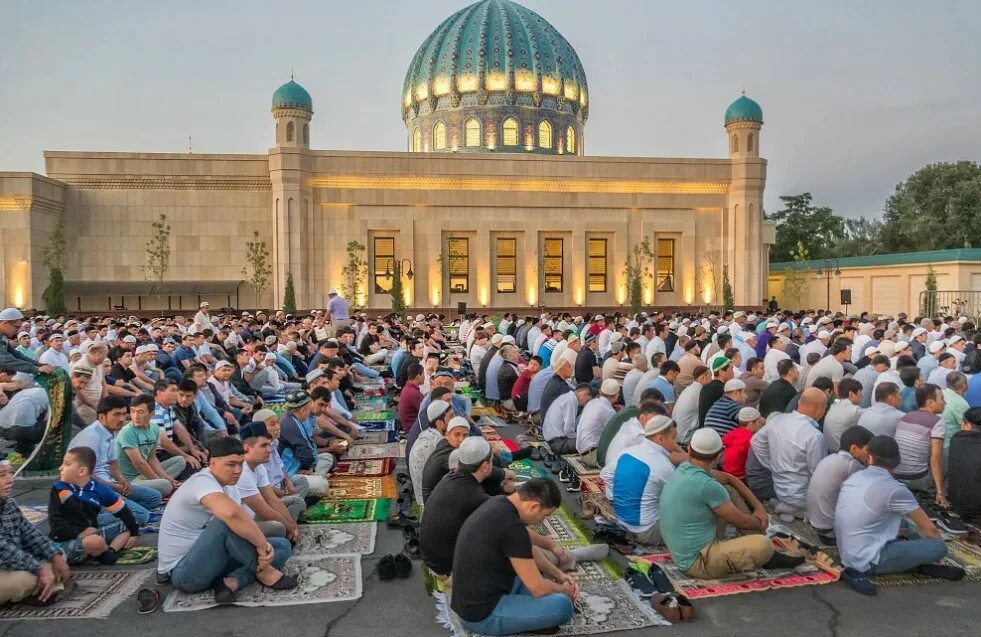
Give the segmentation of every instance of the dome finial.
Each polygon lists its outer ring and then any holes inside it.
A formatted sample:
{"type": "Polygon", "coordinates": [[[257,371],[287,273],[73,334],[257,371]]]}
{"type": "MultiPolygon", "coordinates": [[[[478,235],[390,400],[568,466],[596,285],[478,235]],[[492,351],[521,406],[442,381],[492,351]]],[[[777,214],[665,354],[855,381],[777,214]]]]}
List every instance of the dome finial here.
{"type": "Polygon", "coordinates": [[[292,66],[291,65],[290,81],[294,81],[294,70],[292,66]]]}

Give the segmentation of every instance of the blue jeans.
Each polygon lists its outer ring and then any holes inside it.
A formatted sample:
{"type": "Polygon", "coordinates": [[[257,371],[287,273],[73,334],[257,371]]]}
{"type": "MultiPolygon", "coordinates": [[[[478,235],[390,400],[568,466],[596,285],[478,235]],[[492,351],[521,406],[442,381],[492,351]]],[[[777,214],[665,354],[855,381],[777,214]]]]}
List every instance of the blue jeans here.
{"type": "MultiPolygon", "coordinates": [[[[208,524],[188,552],[172,570],[170,574],[171,580],[175,587],[190,594],[210,589],[220,578],[231,576],[237,581],[239,591],[255,581],[258,558],[255,545],[237,535],[221,520],[214,518],[208,524]]],[[[291,544],[284,538],[266,538],[274,550],[273,567],[280,570],[291,554],[291,544]]]]}
{"type": "Polygon", "coordinates": [[[555,593],[540,597],[534,597],[517,576],[510,595],[502,596],[494,609],[488,617],[478,622],[464,621],[464,625],[473,632],[489,635],[509,635],[552,628],[564,624],[572,618],[574,610],[572,602],[567,595],[555,593]]]}
{"type": "Polygon", "coordinates": [[[124,499],[140,526],[145,526],[149,520],[150,512],[155,510],[161,506],[162,502],[162,497],[159,491],[149,487],[132,484],[132,491],[130,495],[124,499]]]}
{"type": "Polygon", "coordinates": [[[359,375],[370,378],[378,378],[381,374],[377,371],[358,362],[354,362],[351,366],[353,370],[357,372],[359,375]]]}
{"type": "Polygon", "coordinates": [[[872,566],[871,573],[879,575],[908,572],[913,570],[919,566],[937,562],[947,555],[947,547],[941,539],[927,539],[905,540],[897,539],[887,543],[880,552],[877,563],[872,566]]]}

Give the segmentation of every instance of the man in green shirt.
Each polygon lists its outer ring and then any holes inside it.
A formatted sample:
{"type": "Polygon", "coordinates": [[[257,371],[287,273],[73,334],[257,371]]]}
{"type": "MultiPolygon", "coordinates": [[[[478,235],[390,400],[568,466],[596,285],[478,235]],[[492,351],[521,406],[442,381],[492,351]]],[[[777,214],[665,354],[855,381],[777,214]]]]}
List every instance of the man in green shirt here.
{"type": "Polygon", "coordinates": [[[660,502],[660,528],[662,537],[676,565],[690,576],[701,579],[715,579],[730,574],[763,568],[792,568],[802,563],[803,559],[776,553],[769,538],[762,534],[768,526],[768,517],[762,504],[742,482],[729,474],[714,470],[723,448],[721,439],[716,431],[709,427],[696,430],[690,442],[690,461],[682,463],[662,490],[660,502]],[[731,540],[722,540],[728,522],[747,535],[731,540]]]}
{"type": "Polygon", "coordinates": [[[122,428],[116,438],[118,460],[120,469],[124,477],[129,481],[159,491],[164,498],[179,485],[176,477],[182,473],[186,467],[186,461],[180,456],[171,457],[161,463],[155,454],[161,434],[160,427],[150,422],[155,404],[151,396],[142,395],[133,399],[130,408],[131,422],[122,428]]]}
{"type": "Polygon", "coordinates": [[[946,378],[946,387],[943,391],[945,406],[942,416],[945,427],[944,448],[945,457],[949,448],[950,442],[954,434],[961,430],[961,426],[964,421],[964,415],[969,407],[968,402],[962,397],[968,388],[968,380],[966,375],[960,372],[950,372],[946,378]]]}
{"type": "Polygon", "coordinates": [[[601,468],[605,465],[608,448],[616,435],[624,424],[639,414],[638,406],[641,402],[652,401],[660,403],[663,396],[660,392],[655,389],[648,389],[641,393],[639,404],[623,408],[612,417],[605,426],[596,450],[597,464],[601,468]]]}

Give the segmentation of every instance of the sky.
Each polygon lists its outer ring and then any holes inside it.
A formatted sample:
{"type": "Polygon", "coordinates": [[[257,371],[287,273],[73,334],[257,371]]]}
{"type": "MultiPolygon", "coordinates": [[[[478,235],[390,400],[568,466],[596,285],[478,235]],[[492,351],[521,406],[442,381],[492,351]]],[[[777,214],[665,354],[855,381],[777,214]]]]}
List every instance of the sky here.
{"type": "MultiPolygon", "coordinates": [[[[761,154],[769,160],[765,207],[772,213],[780,208],[779,196],[811,191],[816,202],[847,216],[877,216],[896,185],[927,163],[981,158],[981,2],[948,0],[798,1],[522,0],[556,27],[577,51],[586,71],[591,101],[585,137],[589,155],[676,157],[725,157],[727,148],[722,114],[743,89],[764,108],[761,154]]],[[[147,1],[3,0],[0,10],[0,170],[44,172],[43,150],[186,152],[190,135],[194,152],[265,153],[273,143],[274,129],[269,107],[270,94],[293,73],[315,100],[310,143],[315,149],[404,150],[407,136],[400,115],[400,94],[406,69],[418,46],[443,19],[469,3],[464,0],[271,2],[247,0],[147,1]]]]}

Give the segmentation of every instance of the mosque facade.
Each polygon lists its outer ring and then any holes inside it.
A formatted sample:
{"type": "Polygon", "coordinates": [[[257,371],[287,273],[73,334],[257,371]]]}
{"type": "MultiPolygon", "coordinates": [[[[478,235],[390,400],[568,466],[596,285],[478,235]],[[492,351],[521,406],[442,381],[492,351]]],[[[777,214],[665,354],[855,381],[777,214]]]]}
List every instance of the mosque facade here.
{"type": "Polygon", "coordinates": [[[0,286],[6,305],[41,309],[48,276],[42,253],[59,221],[66,227],[65,276],[68,311],[189,310],[205,299],[217,307],[282,307],[287,276],[292,273],[298,308],[324,307],[327,290],[340,288],[361,308],[390,308],[392,283],[400,277],[408,307],[420,309],[467,307],[492,310],[550,307],[617,308],[629,302],[625,258],[645,244],[644,303],[658,308],[720,305],[724,272],[738,306],[756,306],[765,298],[772,226],[762,219],[766,161],[760,155],[763,109],[745,94],[731,103],[722,120],[728,156],[715,158],[598,157],[587,155],[590,94],[583,65],[571,44],[544,18],[511,0],[480,0],[445,19],[420,46],[406,73],[400,105],[406,132],[403,152],[377,152],[311,149],[310,130],[316,123],[313,97],[293,78],[274,92],[271,104],[275,145],[265,154],[195,154],[45,151],[45,175],[0,171],[0,229],[3,233],[0,286]],[[147,280],[147,245],[162,214],[169,226],[170,263],[163,283],[152,290],[147,280]],[[263,242],[272,270],[269,286],[256,295],[242,270],[251,241],[263,242]],[[351,285],[351,259],[366,263],[365,277],[351,285]]]}

